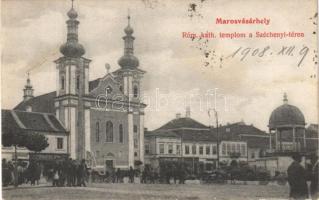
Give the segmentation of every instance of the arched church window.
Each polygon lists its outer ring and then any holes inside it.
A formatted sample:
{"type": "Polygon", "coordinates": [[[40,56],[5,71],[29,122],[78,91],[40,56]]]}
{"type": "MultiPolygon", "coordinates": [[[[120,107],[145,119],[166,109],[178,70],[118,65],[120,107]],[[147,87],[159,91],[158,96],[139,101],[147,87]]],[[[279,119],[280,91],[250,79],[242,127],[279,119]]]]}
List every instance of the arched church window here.
{"type": "Polygon", "coordinates": [[[137,98],[138,96],[138,87],[135,85],[133,89],[133,94],[134,98],[137,98]]]}
{"type": "Polygon", "coordinates": [[[111,121],[107,121],[106,124],[106,142],[113,142],[113,123],[111,121]]]}
{"type": "Polygon", "coordinates": [[[133,129],[134,133],[137,133],[138,129],[137,125],[134,125],[133,129]]]}
{"type": "Polygon", "coordinates": [[[123,130],[123,126],[121,123],[119,126],[119,142],[122,143],[124,142],[124,135],[123,130]]]}
{"type": "Polygon", "coordinates": [[[80,77],[79,74],[76,78],[76,87],[78,91],[80,88],[80,77]]]}
{"type": "Polygon", "coordinates": [[[65,79],[63,75],[61,78],[61,89],[64,90],[65,88],[65,79]]]}
{"type": "Polygon", "coordinates": [[[100,122],[96,122],[96,142],[99,142],[100,138],[100,137],[99,130],[100,132],[99,128],[100,130],[99,123],[100,122]]]}

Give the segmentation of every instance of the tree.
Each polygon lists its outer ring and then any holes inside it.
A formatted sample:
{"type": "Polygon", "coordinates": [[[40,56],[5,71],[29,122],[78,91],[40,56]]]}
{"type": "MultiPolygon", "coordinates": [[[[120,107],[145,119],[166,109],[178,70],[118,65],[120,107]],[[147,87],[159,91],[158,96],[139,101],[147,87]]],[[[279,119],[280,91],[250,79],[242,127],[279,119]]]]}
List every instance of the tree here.
{"type": "Polygon", "coordinates": [[[31,151],[38,152],[40,152],[49,146],[48,141],[48,140],[43,134],[37,133],[31,133],[29,134],[28,134],[26,139],[25,146],[25,147],[31,151]]]}

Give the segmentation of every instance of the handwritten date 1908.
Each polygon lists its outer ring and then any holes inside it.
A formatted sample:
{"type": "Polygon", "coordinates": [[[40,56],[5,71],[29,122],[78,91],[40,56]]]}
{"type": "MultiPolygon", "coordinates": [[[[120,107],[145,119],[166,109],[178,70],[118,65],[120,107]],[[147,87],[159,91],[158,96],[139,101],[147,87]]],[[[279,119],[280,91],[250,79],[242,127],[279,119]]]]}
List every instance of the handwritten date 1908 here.
{"type": "Polygon", "coordinates": [[[302,46],[304,47],[298,49],[294,45],[292,46],[282,46],[280,50],[274,51],[272,51],[270,46],[267,46],[263,48],[257,48],[245,47],[247,48],[240,47],[230,55],[225,58],[232,58],[236,57],[236,56],[240,58],[240,61],[244,61],[247,57],[255,57],[274,56],[294,56],[299,57],[299,61],[297,66],[300,67],[300,66],[307,55],[310,49],[306,46],[302,46]]]}

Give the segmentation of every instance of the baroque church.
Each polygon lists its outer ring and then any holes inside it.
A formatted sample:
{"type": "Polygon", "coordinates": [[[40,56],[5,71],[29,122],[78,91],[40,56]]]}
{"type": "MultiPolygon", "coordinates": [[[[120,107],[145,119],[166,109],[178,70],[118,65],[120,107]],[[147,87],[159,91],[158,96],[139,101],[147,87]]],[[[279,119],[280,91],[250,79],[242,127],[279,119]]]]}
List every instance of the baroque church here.
{"type": "Polygon", "coordinates": [[[56,91],[38,96],[33,96],[33,89],[29,77],[24,90],[24,100],[13,109],[15,110],[54,114],[58,120],[62,123],[68,132],[67,147],[67,151],[70,157],[74,159],[86,159],[94,166],[105,166],[120,168],[129,168],[144,163],[144,108],[147,106],[141,102],[142,85],[142,81],[145,71],[139,69],[139,61],[134,55],[134,43],[133,29],[130,24],[130,16],[128,16],[128,24],[124,30],[125,34],[123,38],[124,42],[124,54],[118,61],[120,68],[113,72],[109,72],[110,67],[106,64],[107,72],[105,76],[92,81],[89,80],[90,68],[90,59],[84,57],[85,49],[80,43],[78,39],[78,14],[74,8],[72,3],[72,8],[68,11],[67,30],[67,41],[60,46],[61,57],[54,61],[56,65],[56,91]]]}

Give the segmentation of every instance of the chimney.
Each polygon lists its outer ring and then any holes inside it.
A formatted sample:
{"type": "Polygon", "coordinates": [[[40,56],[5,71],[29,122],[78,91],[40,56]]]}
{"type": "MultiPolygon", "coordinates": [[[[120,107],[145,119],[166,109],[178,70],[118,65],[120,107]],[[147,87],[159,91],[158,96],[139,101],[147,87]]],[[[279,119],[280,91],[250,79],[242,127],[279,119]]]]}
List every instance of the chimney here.
{"type": "Polygon", "coordinates": [[[181,117],[181,113],[177,113],[176,115],[176,119],[182,118],[181,117]]]}
{"type": "Polygon", "coordinates": [[[186,116],[185,114],[186,118],[190,118],[191,117],[191,113],[190,108],[188,105],[186,108],[186,116]]]}

